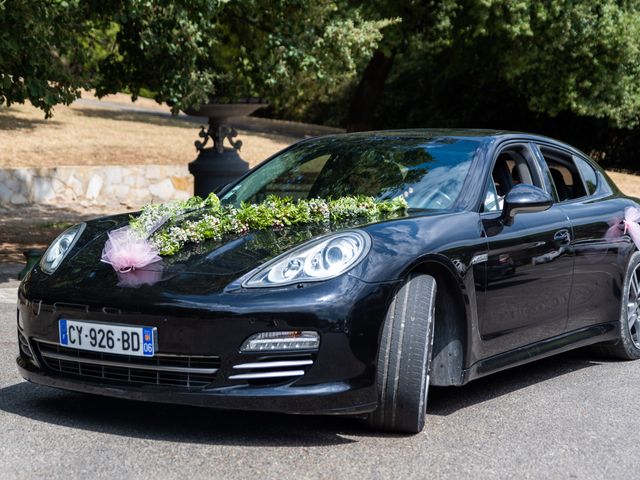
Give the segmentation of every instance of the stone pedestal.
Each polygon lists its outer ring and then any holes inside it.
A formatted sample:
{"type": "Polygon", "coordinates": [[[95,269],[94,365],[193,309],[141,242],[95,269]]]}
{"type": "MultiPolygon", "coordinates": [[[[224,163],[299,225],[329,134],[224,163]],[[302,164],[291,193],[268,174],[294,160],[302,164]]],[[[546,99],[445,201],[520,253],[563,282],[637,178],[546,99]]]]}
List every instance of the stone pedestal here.
{"type": "Polygon", "coordinates": [[[237,150],[225,147],[222,153],[218,153],[213,147],[203,149],[195,160],[189,164],[189,171],[194,177],[194,194],[204,198],[211,192],[216,192],[226,185],[237,179],[243,175],[249,170],[249,165],[247,161],[242,160],[237,150]]]}
{"type": "Polygon", "coordinates": [[[247,102],[245,103],[219,103],[203,104],[197,109],[189,109],[184,112],[190,115],[204,117],[208,117],[209,128],[202,127],[199,136],[203,139],[195,141],[195,146],[199,153],[197,158],[189,164],[189,171],[194,177],[194,194],[204,198],[211,192],[216,192],[226,185],[236,180],[249,170],[249,164],[242,159],[238,153],[242,145],[241,140],[234,140],[237,135],[236,130],[226,124],[230,118],[240,117],[249,115],[267,104],[256,102],[247,102]],[[208,140],[213,140],[213,145],[207,148],[208,140]],[[224,145],[225,138],[231,146],[230,148],[224,145]]]}

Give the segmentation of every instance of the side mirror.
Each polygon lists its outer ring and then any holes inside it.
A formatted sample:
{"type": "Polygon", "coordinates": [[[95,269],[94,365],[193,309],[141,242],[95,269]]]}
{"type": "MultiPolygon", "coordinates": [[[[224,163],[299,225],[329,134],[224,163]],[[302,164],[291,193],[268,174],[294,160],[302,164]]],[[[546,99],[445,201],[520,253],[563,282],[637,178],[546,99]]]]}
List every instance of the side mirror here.
{"type": "Polygon", "coordinates": [[[506,225],[512,225],[517,214],[524,213],[542,212],[550,208],[553,203],[553,198],[546,192],[540,188],[532,185],[524,184],[518,184],[513,187],[505,197],[501,221],[506,225]]]}

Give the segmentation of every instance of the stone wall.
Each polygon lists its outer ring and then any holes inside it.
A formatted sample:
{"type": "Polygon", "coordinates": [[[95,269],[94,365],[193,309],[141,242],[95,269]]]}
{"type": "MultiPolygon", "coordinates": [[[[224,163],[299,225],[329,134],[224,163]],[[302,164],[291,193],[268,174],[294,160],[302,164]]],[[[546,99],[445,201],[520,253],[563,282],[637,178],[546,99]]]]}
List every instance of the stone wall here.
{"type": "Polygon", "coordinates": [[[86,204],[117,204],[137,206],[152,202],[163,202],[191,197],[193,190],[193,178],[189,173],[186,165],[181,166],[163,165],[133,165],[131,166],[64,166],[53,168],[36,168],[0,169],[0,204],[52,204],[57,205],[73,203],[86,204]]]}

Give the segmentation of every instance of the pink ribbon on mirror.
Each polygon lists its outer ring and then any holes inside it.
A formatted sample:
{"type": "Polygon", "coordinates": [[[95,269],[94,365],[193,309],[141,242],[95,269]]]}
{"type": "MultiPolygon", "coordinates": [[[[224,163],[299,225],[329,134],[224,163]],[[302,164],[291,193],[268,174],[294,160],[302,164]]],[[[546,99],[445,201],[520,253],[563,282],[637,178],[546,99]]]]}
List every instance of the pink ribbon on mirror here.
{"type": "Polygon", "coordinates": [[[605,236],[606,240],[613,240],[619,238],[627,233],[640,251],[640,209],[636,207],[627,207],[625,210],[625,215],[624,219],[617,219],[612,223],[605,236]]]}

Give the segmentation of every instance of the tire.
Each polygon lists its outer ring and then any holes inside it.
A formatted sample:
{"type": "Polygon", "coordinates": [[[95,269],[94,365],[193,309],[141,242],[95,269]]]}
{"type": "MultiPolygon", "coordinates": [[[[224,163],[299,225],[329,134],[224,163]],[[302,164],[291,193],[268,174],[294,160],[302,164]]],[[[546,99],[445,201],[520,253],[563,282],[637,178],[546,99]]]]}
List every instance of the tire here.
{"type": "Polygon", "coordinates": [[[620,320],[618,325],[619,331],[619,339],[613,342],[598,345],[598,351],[605,356],[625,360],[636,360],[640,358],[640,252],[635,252],[630,259],[625,278],[622,294],[620,320]]]}
{"type": "Polygon", "coordinates": [[[393,432],[414,434],[422,431],[425,422],[433,338],[436,297],[436,282],[433,277],[422,274],[412,274],[396,294],[389,308],[383,328],[377,363],[378,408],[367,416],[368,424],[375,429],[393,432]]]}

